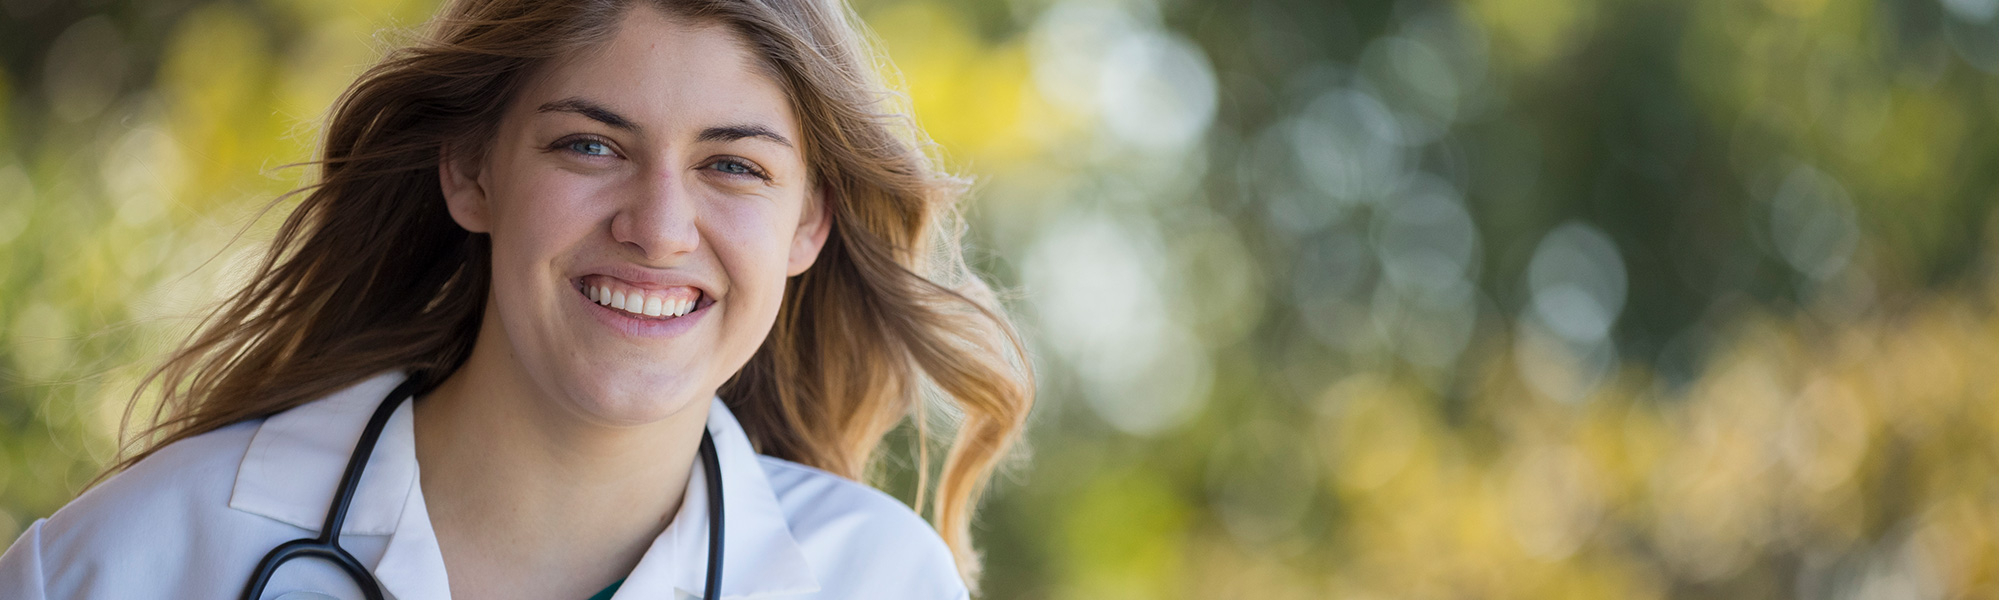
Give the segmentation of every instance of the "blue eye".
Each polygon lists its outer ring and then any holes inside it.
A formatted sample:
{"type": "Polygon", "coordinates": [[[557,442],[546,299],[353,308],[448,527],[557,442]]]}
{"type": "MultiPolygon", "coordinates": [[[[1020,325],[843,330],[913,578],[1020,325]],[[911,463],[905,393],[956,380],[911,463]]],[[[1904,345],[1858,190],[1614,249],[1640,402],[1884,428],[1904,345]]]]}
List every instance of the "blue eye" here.
{"type": "Polygon", "coordinates": [[[567,149],[582,154],[592,156],[614,156],[608,145],[596,140],[586,139],[580,139],[572,142],[567,145],[567,149]]]}
{"type": "Polygon", "coordinates": [[[730,174],[743,175],[752,175],[757,173],[754,170],[742,163],[735,161],[726,160],[719,161],[714,165],[717,170],[730,174]]]}
{"type": "Polygon", "coordinates": [[[733,177],[741,177],[748,176],[768,182],[773,181],[769,174],[748,161],[724,157],[708,164],[708,167],[733,177]]]}

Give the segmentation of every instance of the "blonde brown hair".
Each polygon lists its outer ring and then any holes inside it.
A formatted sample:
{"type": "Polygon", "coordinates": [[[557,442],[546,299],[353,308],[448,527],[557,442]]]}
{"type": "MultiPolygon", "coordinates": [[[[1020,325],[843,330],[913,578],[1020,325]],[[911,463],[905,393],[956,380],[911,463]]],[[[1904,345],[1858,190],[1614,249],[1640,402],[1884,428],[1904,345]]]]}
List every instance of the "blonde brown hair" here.
{"type": "Polygon", "coordinates": [[[835,0],[454,0],[419,42],[392,52],[358,79],[337,102],[328,124],[316,182],[295,193],[302,201],[284,221],[248,283],[209,313],[193,336],[146,377],[140,392],[158,384],[162,398],[131,452],[106,473],[129,467],[165,445],[234,423],[276,414],[392,368],[420,373],[428,390],[466,361],[478,331],[489,283],[490,240],[457,227],[446,212],[436,171],[440,154],[479,156],[521,81],[547,61],[604,41],[635,3],[655,7],[678,17],[726,26],[739,35],[790,97],[804,130],[803,151],[833,213],[832,231],[814,267],[790,280],[771,335],[738,374],[718,390],[759,451],[859,480],[865,476],[885,435],[909,415],[918,429],[917,498],[953,552],[968,586],[976,589],[980,561],[969,536],[970,521],[987,481],[1023,429],[1035,389],[1023,345],[991,289],[962,261],[956,204],[965,186],[939,169],[925,142],[873,68],[875,58],[850,11],[835,0]],[[956,427],[934,491],[929,491],[927,396],[942,397],[956,427]]]}

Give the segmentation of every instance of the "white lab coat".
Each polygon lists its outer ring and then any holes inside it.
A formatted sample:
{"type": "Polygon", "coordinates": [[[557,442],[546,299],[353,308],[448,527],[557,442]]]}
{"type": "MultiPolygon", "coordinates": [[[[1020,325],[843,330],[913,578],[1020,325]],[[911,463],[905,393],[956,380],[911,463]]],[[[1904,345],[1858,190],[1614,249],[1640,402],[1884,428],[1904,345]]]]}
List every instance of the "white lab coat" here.
{"type": "MultiPolygon", "coordinates": [[[[395,373],[374,377],[340,392],[265,419],[239,423],[174,443],[80,496],[49,518],[35,521],[0,558],[0,599],[17,600],[223,599],[239,597],[253,568],[270,549],[286,541],[317,535],[343,469],[371,412],[404,375],[395,373]]],[[[755,453],[738,421],[719,399],[712,399],[707,426],[717,446],[727,518],[721,598],[876,599],[954,600],[968,597],[947,547],[932,527],[900,501],[876,489],[811,467],[755,453]]],[[[446,570],[421,491],[414,451],[411,406],[407,401],[391,417],[368,464],[343,529],[341,545],[371,570],[389,597],[404,600],[447,599],[450,594],[446,570]]],[[[707,562],[707,498],[702,465],[696,461],[680,510],[615,593],[618,600],[701,598],[707,562]]],[[[361,593],[337,567],[320,559],[300,557],[279,568],[264,598],[361,598],[361,593]]]]}

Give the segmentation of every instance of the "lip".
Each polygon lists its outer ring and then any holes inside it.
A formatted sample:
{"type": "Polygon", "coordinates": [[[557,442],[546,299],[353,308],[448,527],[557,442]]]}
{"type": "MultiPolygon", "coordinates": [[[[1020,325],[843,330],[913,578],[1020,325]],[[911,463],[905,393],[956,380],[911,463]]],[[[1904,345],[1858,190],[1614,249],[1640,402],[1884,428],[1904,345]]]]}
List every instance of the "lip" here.
{"type": "Polygon", "coordinates": [[[698,280],[682,275],[647,271],[633,268],[607,268],[584,272],[570,280],[574,300],[594,318],[608,327],[629,337],[659,339],[669,339],[684,335],[702,321],[717,301],[709,286],[698,280]],[[680,286],[695,287],[701,295],[694,309],[687,314],[669,319],[645,318],[598,304],[583,293],[582,279],[592,275],[600,275],[620,279],[621,283],[642,289],[661,289],[680,286]]]}

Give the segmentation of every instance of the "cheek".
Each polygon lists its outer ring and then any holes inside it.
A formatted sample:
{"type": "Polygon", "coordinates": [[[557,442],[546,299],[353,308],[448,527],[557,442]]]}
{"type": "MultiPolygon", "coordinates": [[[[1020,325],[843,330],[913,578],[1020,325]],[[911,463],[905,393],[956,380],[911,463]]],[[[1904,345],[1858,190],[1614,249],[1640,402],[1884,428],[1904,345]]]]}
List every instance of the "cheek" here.
{"type": "Polygon", "coordinates": [[[518,330],[544,320],[539,316],[555,307],[569,287],[559,274],[560,260],[589,239],[598,217],[588,199],[600,196],[588,182],[559,176],[514,177],[495,184],[491,197],[492,300],[503,319],[513,323],[509,330],[518,330]]]}
{"type": "Polygon", "coordinates": [[[496,184],[493,206],[493,236],[496,264],[503,254],[516,261],[543,261],[581,242],[594,228],[600,217],[590,199],[605,197],[598,182],[557,172],[513,178],[503,184],[496,184]]]}
{"type": "Polygon", "coordinates": [[[747,329],[755,329],[758,344],[772,325],[781,302],[787,278],[786,270],[792,233],[796,228],[796,214],[781,210],[761,210],[725,207],[708,212],[715,217],[708,224],[709,238],[730,280],[731,292],[737,311],[750,322],[740,324],[747,329]]]}

